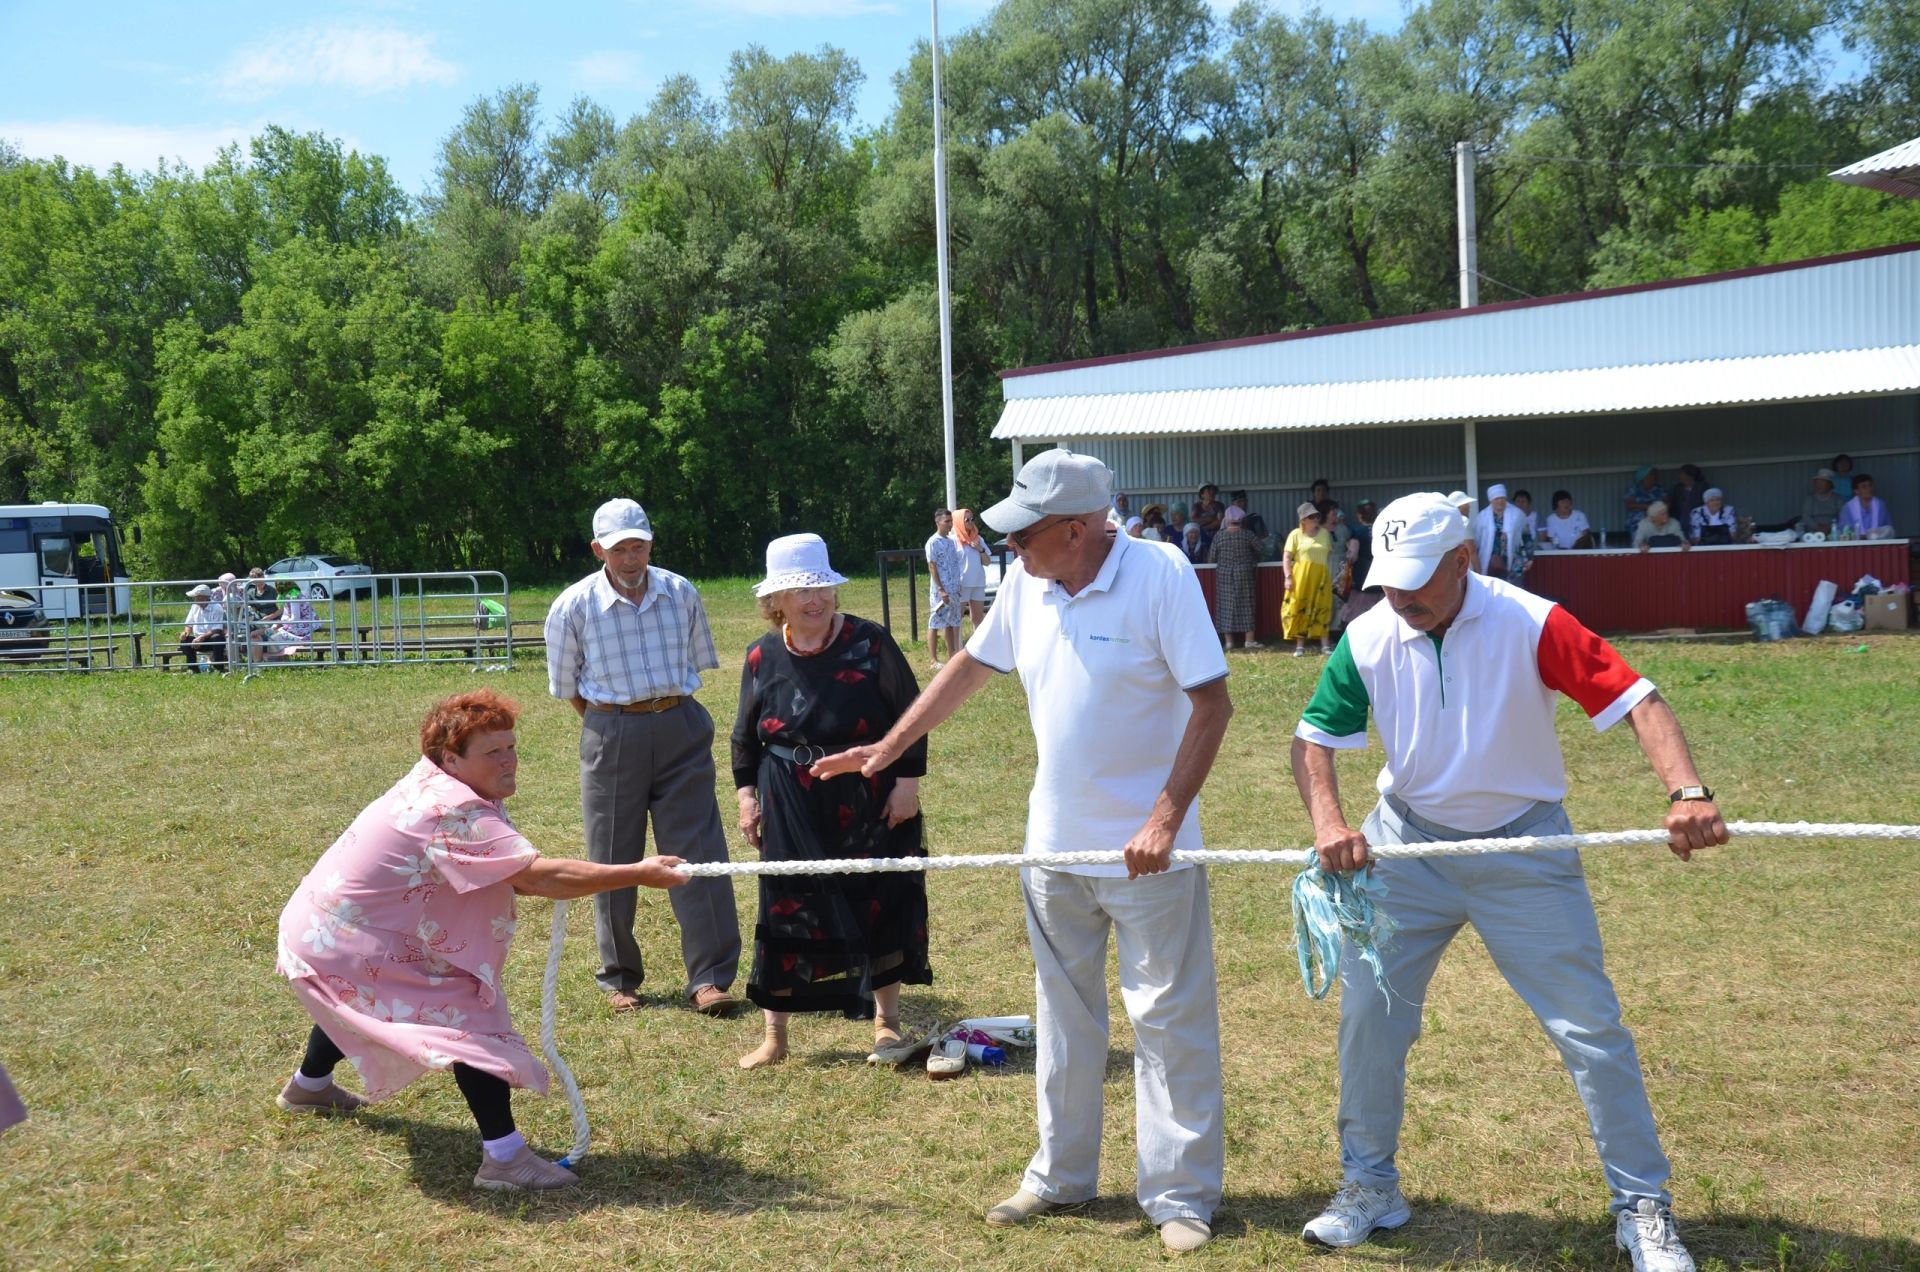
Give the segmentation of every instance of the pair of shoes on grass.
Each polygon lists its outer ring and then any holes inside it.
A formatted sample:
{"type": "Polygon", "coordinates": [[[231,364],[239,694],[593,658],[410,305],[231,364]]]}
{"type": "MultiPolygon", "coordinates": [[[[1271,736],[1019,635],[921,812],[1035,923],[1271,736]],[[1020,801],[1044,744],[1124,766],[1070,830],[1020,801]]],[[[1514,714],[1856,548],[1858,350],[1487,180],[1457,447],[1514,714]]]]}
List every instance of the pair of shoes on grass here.
{"type": "MultiPolygon", "coordinates": [[[[483,1152],[482,1164],[473,1181],[474,1187],[492,1191],[550,1191],[573,1186],[579,1182],[578,1176],[566,1168],[543,1158],[523,1144],[514,1157],[504,1163],[483,1152]]],[[[318,1091],[310,1091],[290,1079],[276,1098],[276,1105],[285,1112],[310,1116],[343,1115],[357,1112],[369,1103],[365,1098],[331,1083],[318,1091]]]]}
{"type": "MultiPolygon", "coordinates": [[[[989,1225],[999,1227],[1016,1227],[1038,1217],[1069,1211],[1086,1205],[1086,1201],[1066,1202],[1052,1202],[1040,1197],[1024,1187],[988,1210],[984,1218],[989,1225]]],[[[1212,1233],[1208,1223],[1192,1217],[1176,1217],[1158,1225],[1163,1244],[1168,1252],[1178,1254],[1198,1250],[1211,1239],[1212,1233]]]]}
{"type": "MultiPolygon", "coordinates": [[[[1341,1188],[1322,1213],[1303,1227],[1302,1239],[1310,1244],[1342,1249],[1362,1244],[1374,1231],[1397,1228],[1409,1222],[1412,1210],[1398,1187],[1376,1188],[1350,1182],[1341,1188]]],[[[1654,1199],[1644,1198],[1616,1215],[1616,1246],[1630,1255],[1635,1272],[1695,1272],[1695,1263],[1680,1240],[1670,1207],[1654,1199]]]]}

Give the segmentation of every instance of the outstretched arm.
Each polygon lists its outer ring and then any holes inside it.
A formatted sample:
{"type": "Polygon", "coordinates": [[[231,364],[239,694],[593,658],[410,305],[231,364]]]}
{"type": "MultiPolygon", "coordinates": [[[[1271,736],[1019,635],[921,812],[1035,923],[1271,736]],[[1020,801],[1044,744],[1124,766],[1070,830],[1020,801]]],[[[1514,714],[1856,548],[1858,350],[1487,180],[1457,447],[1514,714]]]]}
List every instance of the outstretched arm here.
{"type": "Polygon", "coordinates": [[[623,865],[605,864],[576,859],[539,857],[507,880],[516,893],[560,900],[571,900],[621,888],[638,886],[669,888],[689,883],[689,877],[675,869],[683,860],[675,856],[657,856],[635,863],[623,865]]]}
{"type": "Polygon", "coordinates": [[[856,771],[872,777],[893,764],[916,742],[944,721],[994,674],[993,669],[971,657],[964,649],[955,654],[880,742],[834,754],[813,765],[810,771],[815,778],[827,778],[856,771]]]}

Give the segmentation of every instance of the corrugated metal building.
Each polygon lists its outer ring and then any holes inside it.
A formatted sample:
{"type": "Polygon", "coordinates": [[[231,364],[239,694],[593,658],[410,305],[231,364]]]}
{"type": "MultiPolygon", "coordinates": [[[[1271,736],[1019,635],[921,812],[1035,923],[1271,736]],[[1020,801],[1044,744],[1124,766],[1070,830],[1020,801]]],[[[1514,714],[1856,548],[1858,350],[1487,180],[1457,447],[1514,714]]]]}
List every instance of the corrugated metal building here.
{"type": "Polygon", "coordinates": [[[992,435],[1022,449],[1059,443],[1106,459],[1135,503],[1187,499],[1203,481],[1251,492],[1251,506],[1283,530],[1314,477],[1327,477],[1348,508],[1363,494],[1384,501],[1413,489],[1480,489],[1492,481],[1527,487],[1543,510],[1552,490],[1566,487],[1596,526],[1618,530],[1624,521],[1623,493],[1635,465],[1698,463],[1735,506],[1762,523],[1792,519],[1815,469],[1843,450],[1874,477],[1901,534],[1920,530],[1920,243],[1690,279],[1003,372],[1004,411],[992,435]]]}

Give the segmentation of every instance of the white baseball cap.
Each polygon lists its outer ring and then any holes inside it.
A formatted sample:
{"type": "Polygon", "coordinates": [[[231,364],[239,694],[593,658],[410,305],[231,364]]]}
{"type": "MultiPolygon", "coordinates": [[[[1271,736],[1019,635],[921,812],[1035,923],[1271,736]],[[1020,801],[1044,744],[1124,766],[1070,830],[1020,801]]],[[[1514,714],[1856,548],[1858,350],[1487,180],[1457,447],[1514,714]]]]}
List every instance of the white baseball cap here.
{"type": "Polygon", "coordinates": [[[831,568],[827,547],[819,534],[801,533],[773,539],[766,549],[766,577],[754,589],[755,597],[764,597],[782,591],[841,585],[848,580],[831,568]]]}
{"type": "Polygon", "coordinates": [[[651,542],[654,537],[647,514],[635,500],[624,498],[616,498],[603,503],[595,512],[592,523],[594,539],[603,548],[610,548],[630,537],[651,542]]]}
{"type": "Polygon", "coordinates": [[[1094,457],[1055,448],[1043,452],[1027,462],[1016,476],[1010,495],[982,512],[979,518],[995,531],[1005,534],[1021,531],[1048,516],[1076,516],[1111,509],[1111,475],[1106,465],[1094,457]]]}
{"type": "Polygon", "coordinates": [[[1469,538],[1469,528],[1454,502],[1458,496],[1444,496],[1436,492],[1422,492],[1395,499],[1382,509],[1372,525],[1373,562],[1363,586],[1408,590],[1420,588],[1430,579],[1439,561],[1469,538]]]}

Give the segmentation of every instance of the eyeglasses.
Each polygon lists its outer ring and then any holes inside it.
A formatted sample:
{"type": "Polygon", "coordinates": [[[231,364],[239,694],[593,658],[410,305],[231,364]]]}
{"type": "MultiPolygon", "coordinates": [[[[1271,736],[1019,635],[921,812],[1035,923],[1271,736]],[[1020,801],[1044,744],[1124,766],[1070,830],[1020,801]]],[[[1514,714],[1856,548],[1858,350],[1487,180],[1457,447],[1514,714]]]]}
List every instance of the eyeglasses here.
{"type": "Polygon", "coordinates": [[[1062,525],[1073,524],[1072,519],[1067,518],[1049,523],[1037,529],[1031,528],[1009,533],[1008,538],[1015,548],[1021,551],[1027,550],[1035,539],[1052,529],[1062,525]]]}

